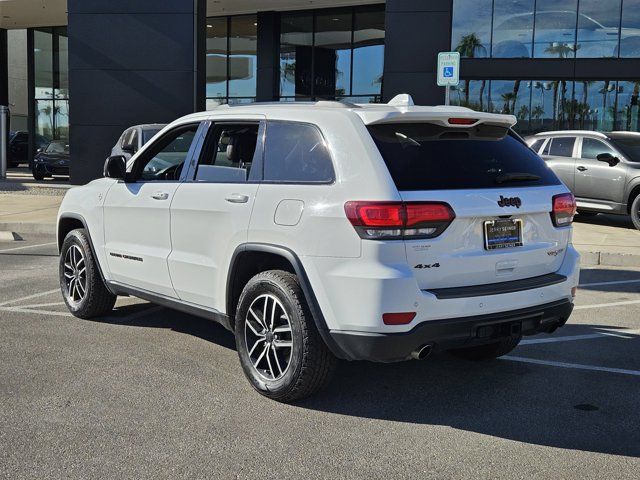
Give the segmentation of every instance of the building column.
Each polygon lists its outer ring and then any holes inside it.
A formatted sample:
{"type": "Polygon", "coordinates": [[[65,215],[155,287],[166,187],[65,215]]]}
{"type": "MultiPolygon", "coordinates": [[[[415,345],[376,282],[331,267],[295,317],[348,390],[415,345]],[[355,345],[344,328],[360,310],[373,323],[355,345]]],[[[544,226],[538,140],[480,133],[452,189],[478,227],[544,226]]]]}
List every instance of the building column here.
{"type": "Polygon", "coordinates": [[[206,21],[206,0],[140,0],[133,2],[126,0],[68,0],[69,73],[70,111],[71,184],[81,184],[102,176],[103,162],[122,132],[130,126],[145,123],[167,123],[189,113],[204,109],[204,48],[206,21]]]}
{"type": "Polygon", "coordinates": [[[8,43],[7,30],[3,29],[0,29],[0,105],[9,106],[8,77],[8,43]]]}
{"type": "Polygon", "coordinates": [[[279,68],[280,14],[277,12],[258,12],[257,17],[257,88],[256,97],[257,101],[273,101],[279,99],[279,68]]]}
{"type": "Polygon", "coordinates": [[[385,51],[383,97],[386,102],[401,92],[411,94],[416,104],[425,105],[444,104],[444,88],[436,86],[437,54],[441,51],[449,51],[451,47],[451,33],[453,0],[431,0],[418,2],[414,0],[387,0],[385,18],[385,51]]]}

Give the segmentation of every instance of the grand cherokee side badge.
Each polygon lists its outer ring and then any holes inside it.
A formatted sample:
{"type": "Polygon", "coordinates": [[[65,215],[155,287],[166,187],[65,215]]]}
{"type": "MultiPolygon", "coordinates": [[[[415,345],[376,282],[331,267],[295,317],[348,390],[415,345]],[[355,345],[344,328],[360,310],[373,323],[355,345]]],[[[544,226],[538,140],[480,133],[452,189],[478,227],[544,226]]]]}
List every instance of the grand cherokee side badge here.
{"type": "Polygon", "coordinates": [[[518,197],[503,197],[501,194],[500,199],[497,203],[500,207],[514,206],[518,208],[522,205],[522,200],[518,197]]]}

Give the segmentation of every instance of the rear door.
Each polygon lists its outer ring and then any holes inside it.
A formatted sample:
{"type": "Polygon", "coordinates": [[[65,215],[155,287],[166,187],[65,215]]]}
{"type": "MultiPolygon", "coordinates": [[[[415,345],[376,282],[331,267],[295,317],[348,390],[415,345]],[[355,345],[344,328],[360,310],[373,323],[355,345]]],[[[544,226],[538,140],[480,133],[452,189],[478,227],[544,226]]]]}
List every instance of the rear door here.
{"type": "Polygon", "coordinates": [[[626,166],[622,160],[617,165],[611,166],[605,162],[597,161],[597,155],[608,153],[621,159],[622,155],[609,145],[601,140],[588,137],[582,137],[580,157],[576,163],[575,186],[575,195],[580,198],[599,201],[622,203],[622,199],[626,182],[626,166]]]}
{"type": "Polygon", "coordinates": [[[262,141],[264,126],[263,116],[244,116],[240,119],[214,120],[209,126],[198,161],[191,166],[186,180],[176,192],[171,208],[171,228],[172,250],[169,260],[169,269],[175,290],[181,300],[225,312],[225,292],[230,260],[237,246],[247,241],[249,223],[261,175],[262,141]]]}
{"type": "Polygon", "coordinates": [[[567,187],[573,191],[575,187],[575,171],[577,156],[577,138],[574,136],[560,136],[556,137],[551,137],[545,146],[542,152],[542,157],[567,187]]]}
{"type": "Polygon", "coordinates": [[[456,217],[443,233],[435,238],[419,240],[405,240],[407,258],[421,289],[485,284],[534,277],[551,273],[559,269],[569,240],[570,228],[555,228],[550,217],[553,195],[566,191],[558,179],[539,157],[513,135],[496,136],[495,126],[482,134],[482,126],[474,129],[479,136],[426,123],[374,125],[369,128],[403,200],[407,202],[445,202],[451,206],[456,217]],[[488,228],[493,233],[502,225],[517,225],[519,237],[512,246],[488,242],[488,228]]]}

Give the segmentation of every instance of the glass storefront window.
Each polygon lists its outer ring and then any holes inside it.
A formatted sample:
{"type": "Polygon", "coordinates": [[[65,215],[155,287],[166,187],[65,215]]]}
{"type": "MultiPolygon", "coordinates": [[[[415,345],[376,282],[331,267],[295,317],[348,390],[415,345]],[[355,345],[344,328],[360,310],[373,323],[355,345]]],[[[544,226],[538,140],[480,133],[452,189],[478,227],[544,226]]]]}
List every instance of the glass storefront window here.
{"type": "Polygon", "coordinates": [[[257,59],[257,19],[255,15],[246,16],[231,17],[229,39],[229,97],[254,97],[256,93],[257,59]]]}
{"type": "Polygon", "coordinates": [[[534,58],[574,58],[576,47],[577,0],[537,0],[535,18],[534,43],[534,58]]]}
{"type": "Polygon", "coordinates": [[[207,98],[214,97],[226,97],[227,93],[226,89],[227,71],[227,17],[219,18],[207,18],[207,24],[206,47],[206,94],[207,98]]]}
{"type": "Polygon", "coordinates": [[[54,95],[53,89],[54,85],[53,74],[53,34],[48,31],[35,30],[33,33],[34,39],[34,71],[35,93],[35,98],[52,98],[54,95]]]}
{"type": "Polygon", "coordinates": [[[341,99],[366,103],[373,99],[378,102],[381,96],[384,53],[384,9],[380,5],[281,14],[280,51],[280,101],[290,101],[294,99],[341,99]]]}
{"type": "Polygon", "coordinates": [[[453,7],[452,42],[452,49],[459,52],[464,57],[472,57],[477,58],[488,57],[490,53],[492,13],[493,0],[455,0],[453,7]]]}
{"type": "Polygon", "coordinates": [[[620,44],[620,57],[640,57],[640,0],[624,0],[622,6],[622,24],[620,44]]]}
{"type": "Polygon", "coordinates": [[[494,7],[493,32],[492,39],[492,57],[499,58],[522,58],[531,57],[532,44],[533,38],[533,28],[535,4],[535,0],[507,0],[503,1],[495,2],[494,7]]]}
{"type": "Polygon", "coordinates": [[[354,15],[353,52],[353,68],[352,95],[360,95],[381,94],[384,57],[384,43],[385,35],[384,10],[377,8],[369,8],[356,11],[354,15]]]}
{"type": "Polygon", "coordinates": [[[318,97],[325,97],[332,98],[336,96],[346,95],[350,93],[351,77],[352,16],[350,11],[339,11],[333,12],[329,10],[316,15],[315,43],[314,48],[314,95],[318,97]]]}
{"type": "Polygon", "coordinates": [[[604,2],[600,0],[580,0],[579,6],[577,38],[577,57],[585,58],[617,57],[621,0],[608,0],[604,2]]]}
{"type": "Polygon", "coordinates": [[[206,108],[211,109],[220,104],[231,103],[241,99],[254,99],[256,92],[257,62],[257,18],[254,14],[229,17],[207,17],[206,59],[206,108]]]}
{"type": "Polygon", "coordinates": [[[312,62],[313,28],[313,15],[306,13],[302,14],[290,14],[282,15],[281,22],[280,47],[280,96],[311,96],[312,62]]]}

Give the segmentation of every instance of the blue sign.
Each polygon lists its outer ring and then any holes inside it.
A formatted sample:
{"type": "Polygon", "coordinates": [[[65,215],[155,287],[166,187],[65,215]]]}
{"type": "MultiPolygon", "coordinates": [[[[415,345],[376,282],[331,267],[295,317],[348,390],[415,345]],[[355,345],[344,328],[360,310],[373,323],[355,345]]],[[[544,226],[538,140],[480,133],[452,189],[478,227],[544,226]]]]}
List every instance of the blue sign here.
{"type": "Polygon", "coordinates": [[[443,72],[443,77],[448,78],[453,78],[454,74],[454,68],[450,66],[448,67],[444,67],[443,72]]]}

